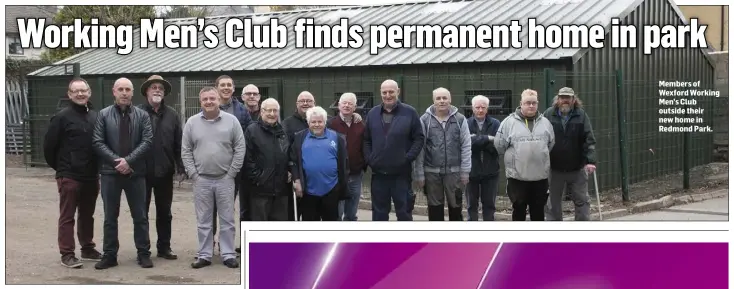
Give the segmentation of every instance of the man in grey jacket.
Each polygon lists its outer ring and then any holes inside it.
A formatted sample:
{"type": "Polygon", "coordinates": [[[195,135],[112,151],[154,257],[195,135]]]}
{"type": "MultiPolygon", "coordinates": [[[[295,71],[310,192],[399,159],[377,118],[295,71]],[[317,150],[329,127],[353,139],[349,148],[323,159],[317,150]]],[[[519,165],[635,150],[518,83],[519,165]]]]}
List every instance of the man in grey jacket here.
{"type": "Polygon", "coordinates": [[[194,202],[197,218],[198,237],[199,247],[197,259],[191,266],[196,269],[211,265],[211,260],[213,252],[213,212],[216,205],[220,221],[220,231],[219,238],[220,250],[224,265],[230,268],[238,268],[239,264],[236,259],[235,246],[234,202],[232,201],[235,185],[235,179],[242,166],[246,148],[243,132],[239,122],[236,117],[221,110],[219,106],[219,95],[214,87],[205,87],[200,92],[200,100],[202,112],[192,116],[188,119],[183,129],[182,146],[182,158],[185,169],[190,178],[194,181],[194,202]]]}
{"type": "Polygon", "coordinates": [[[550,172],[550,158],[549,154],[554,145],[555,139],[553,127],[550,121],[538,112],[538,101],[537,92],[527,88],[521,95],[521,105],[516,111],[505,118],[501,123],[494,140],[495,147],[499,155],[504,157],[505,169],[507,180],[506,191],[513,205],[512,221],[525,221],[527,212],[529,209],[531,221],[544,221],[544,207],[548,197],[548,180],[550,172]]]}
{"type": "Polygon", "coordinates": [[[428,200],[429,221],[444,221],[443,207],[445,202],[448,206],[449,214],[449,221],[462,221],[462,197],[464,189],[469,180],[469,175],[471,171],[471,141],[469,129],[465,116],[458,112],[458,108],[452,105],[450,91],[441,87],[433,91],[433,103],[420,118],[425,136],[425,144],[414,164],[414,177],[419,187],[423,187],[428,200]]]}

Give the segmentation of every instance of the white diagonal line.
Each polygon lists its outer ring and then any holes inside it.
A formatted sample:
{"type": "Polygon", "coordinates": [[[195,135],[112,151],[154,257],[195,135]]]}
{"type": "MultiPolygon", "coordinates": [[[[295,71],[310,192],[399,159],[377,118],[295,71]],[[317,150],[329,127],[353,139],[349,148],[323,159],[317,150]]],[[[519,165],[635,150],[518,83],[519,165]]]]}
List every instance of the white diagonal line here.
{"type": "Polygon", "coordinates": [[[332,260],[335,254],[335,252],[339,244],[338,242],[335,242],[332,246],[325,259],[321,269],[315,280],[313,285],[311,289],[316,289],[319,282],[332,260]]]}
{"type": "Polygon", "coordinates": [[[485,271],[477,287],[477,289],[481,289],[483,284],[487,277],[489,271],[497,257],[502,247],[503,243],[499,243],[499,244],[492,258],[489,262],[485,271]]]}

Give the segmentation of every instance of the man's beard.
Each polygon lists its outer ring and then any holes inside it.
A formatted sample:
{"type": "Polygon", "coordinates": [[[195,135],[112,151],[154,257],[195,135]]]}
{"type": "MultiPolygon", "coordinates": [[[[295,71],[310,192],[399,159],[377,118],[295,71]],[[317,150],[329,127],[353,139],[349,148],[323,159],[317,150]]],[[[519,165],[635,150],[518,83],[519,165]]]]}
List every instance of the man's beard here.
{"type": "Polygon", "coordinates": [[[571,110],[571,106],[569,105],[561,105],[560,107],[560,111],[563,113],[567,113],[571,110]]]}

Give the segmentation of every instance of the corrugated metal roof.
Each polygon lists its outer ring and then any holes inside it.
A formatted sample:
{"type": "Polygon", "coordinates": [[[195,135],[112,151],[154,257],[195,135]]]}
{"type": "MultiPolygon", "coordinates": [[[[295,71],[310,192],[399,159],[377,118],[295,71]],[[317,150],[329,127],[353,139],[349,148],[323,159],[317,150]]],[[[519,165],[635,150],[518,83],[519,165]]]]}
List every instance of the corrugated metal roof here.
{"type": "MultiPolygon", "coordinates": [[[[528,19],[535,18],[538,24],[600,24],[608,27],[612,17],[622,16],[638,5],[642,0],[476,0],[472,1],[435,1],[311,10],[290,12],[214,17],[207,18],[207,22],[219,26],[219,46],[213,49],[203,47],[203,33],[199,34],[199,47],[194,49],[160,49],[139,47],[139,31],[135,31],[133,53],[126,55],[118,55],[115,49],[91,49],[58,63],[81,63],[81,75],[152,73],[210,71],[234,71],[326,67],[369,66],[413,64],[555,59],[574,56],[581,49],[479,48],[433,49],[429,48],[392,49],[387,47],[380,50],[378,55],[370,55],[369,25],[422,24],[456,25],[463,24],[510,24],[512,20],[518,20],[523,27],[520,37],[524,47],[527,47],[528,19]],[[295,48],[295,34],[291,28],[298,18],[314,18],[317,24],[337,24],[342,17],[348,18],[350,24],[361,24],[364,28],[364,45],[358,49],[313,49],[295,48]],[[255,21],[268,23],[269,18],[278,18],[279,22],[289,27],[287,48],[279,49],[233,49],[226,46],[224,38],[224,22],[231,17],[252,17],[255,21]]],[[[42,76],[64,74],[64,67],[53,67],[34,72],[42,76]]],[[[196,19],[171,19],[166,23],[177,24],[195,24],[196,19]]],[[[415,43],[415,35],[411,42],[415,43]]]]}

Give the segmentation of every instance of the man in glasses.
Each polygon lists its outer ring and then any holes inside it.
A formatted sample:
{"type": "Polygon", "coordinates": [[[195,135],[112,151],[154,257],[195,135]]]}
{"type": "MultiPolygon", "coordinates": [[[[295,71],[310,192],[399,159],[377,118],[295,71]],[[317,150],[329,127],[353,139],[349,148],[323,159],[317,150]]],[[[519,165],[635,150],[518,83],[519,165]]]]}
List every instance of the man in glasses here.
{"type": "Polygon", "coordinates": [[[509,115],[502,121],[494,139],[495,148],[500,156],[504,156],[507,181],[506,189],[513,206],[512,221],[525,221],[529,209],[531,221],[544,221],[544,207],[547,200],[548,182],[550,171],[550,158],[549,153],[554,147],[555,137],[553,127],[550,121],[538,112],[538,101],[537,90],[526,89],[522,92],[520,105],[515,112],[509,115]]]}
{"type": "Polygon", "coordinates": [[[261,95],[258,87],[252,84],[249,84],[244,87],[242,91],[241,98],[253,121],[257,121],[260,116],[260,103],[261,95]]]}
{"type": "Polygon", "coordinates": [[[95,265],[95,269],[107,269],[118,265],[117,254],[119,249],[118,232],[118,220],[122,192],[124,189],[134,226],[133,234],[138,257],[137,262],[142,268],[152,268],[153,264],[150,258],[150,245],[148,217],[146,213],[146,167],[145,156],[152,147],[153,133],[149,115],[142,109],[132,106],[133,86],[131,81],[126,78],[120,78],[113,84],[113,93],[115,103],[101,110],[96,122],[93,139],[94,148],[100,158],[101,166],[101,193],[104,205],[104,233],[103,258],[95,265]]]}
{"type": "Polygon", "coordinates": [[[74,234],[75,214],[78,209],[77,232],[81,249],[81,259],[86,260],[93,260],[97,261],[101,259],[101,253],[96,250],[93,240],[94,232],[94,214],[99,191],[98,183],[99,179],[98,158],[93,151],[92,136],[97,116],[97,111],[93,110],[90,102],[91,90],[86,80],[80,78],[72,80],[69,84],[67,95],[70,101],[69,105],[52,117],[43,144],[46,163],[55,170],[60,202],[60,213],[58,223],[58,245],[61,256],[61,264],[66,267],[73,268],[80,268],[84,265],[75,255],[75,241],[74,234]]]}
{"type": "Polygon", "coordinates": [[[594,173],[596,161],[595,146],[596,142],[589,117],[584,110],[582,103],[572,88],[564,87],[559,90],[558,94],[554,98],[553,105],[544,112],[544,116],[549,119],[553,126],[555,132],[556,144],[550,154],[550,165],[551,169],[550,184],[550,195],[546,210],[546,219],[556,221],[562,221],[562,199],[564,188],[568,189],[575,208],[575,221],[590,221],[590,208],[588,190],[588,176],[594,173]]]}

